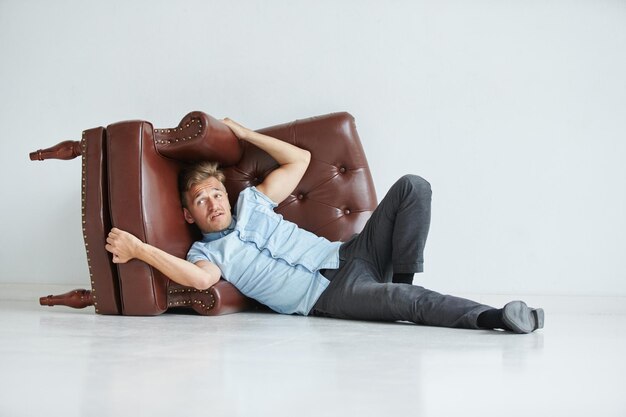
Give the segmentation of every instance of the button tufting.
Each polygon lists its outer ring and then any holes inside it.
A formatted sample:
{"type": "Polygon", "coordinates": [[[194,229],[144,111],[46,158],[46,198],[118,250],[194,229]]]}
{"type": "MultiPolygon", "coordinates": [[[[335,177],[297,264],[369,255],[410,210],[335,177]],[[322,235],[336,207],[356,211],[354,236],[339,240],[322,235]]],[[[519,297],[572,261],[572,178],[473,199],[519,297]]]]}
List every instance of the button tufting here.
{"type": "Polygon", "coordinates": [[[297,198],[300,200],[303,200],[304,196],[303,194],[298,194],[297,198]]]}
{"type": "Polygon", "coordinates": [[[345,215],[348,215],[352,212],[348,209],[345,209],[344,212],[345,215]]]}
{"type": "Polygon", "coordinates": [[[346,172],[346,168],[344,167],[340,167],[339,171],[341,172],[339,173],[344,173],[346,172]]]}

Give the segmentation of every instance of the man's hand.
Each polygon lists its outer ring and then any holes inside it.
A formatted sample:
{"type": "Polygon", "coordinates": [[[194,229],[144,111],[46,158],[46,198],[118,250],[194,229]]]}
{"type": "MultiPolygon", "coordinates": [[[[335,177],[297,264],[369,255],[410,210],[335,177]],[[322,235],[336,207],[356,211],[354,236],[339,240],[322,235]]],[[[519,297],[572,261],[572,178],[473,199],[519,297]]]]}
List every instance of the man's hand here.
{"type": "Polygon", "coordinates": [[[138,252],[143,244],[138,238],[131,234],[122,230],[115,228],[113,228],[110,232],[106,240],[107,243],[105,247],[106,250],[113,254],[113,263],[125,263],[132,259],[137,258],[138,252]]]}
{"type": "Polygon", "coordinates": [[[235,135],[236,136],[240,139],[245,140],[249,135],[252,131],[229,118],[225,118],[221,121],[228,126],[235,135]]]}

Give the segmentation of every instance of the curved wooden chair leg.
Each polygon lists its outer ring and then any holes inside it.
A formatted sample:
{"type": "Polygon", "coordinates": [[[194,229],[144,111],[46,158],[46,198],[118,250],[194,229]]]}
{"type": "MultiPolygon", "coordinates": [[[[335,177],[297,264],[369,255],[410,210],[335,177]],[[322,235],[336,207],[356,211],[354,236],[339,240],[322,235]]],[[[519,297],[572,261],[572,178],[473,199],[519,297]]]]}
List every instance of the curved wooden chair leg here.
{"type": "Polygon", "coordinates": [[[45,305],[49,306],[62,305],[77,309],[81,309],[94,304],[91,291],[84,289],[75,289],[66,293],[58,295],[50,295],[40,298],[40,305],[44,306],[45,305]]]}
{"type": "Polygon", "coordinates": [[[81,151],[80,142],[68,140],[59,143],[49,148],[38,150],[30,153],[29,156],[31,161],[37,160],[42,161],[48,159],[52,159],[71,160],[81,155],[81,151]]]}

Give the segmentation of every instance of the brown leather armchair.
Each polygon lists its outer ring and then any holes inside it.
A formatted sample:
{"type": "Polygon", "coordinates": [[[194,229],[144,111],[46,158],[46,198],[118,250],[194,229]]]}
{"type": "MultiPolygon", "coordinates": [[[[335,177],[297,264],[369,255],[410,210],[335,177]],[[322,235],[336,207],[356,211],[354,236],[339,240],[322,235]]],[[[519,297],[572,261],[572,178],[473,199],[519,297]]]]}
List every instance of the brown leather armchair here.
{"type": "MultiPolygon", "coordinates": [[[[106,235],[113,226],[129,231],[145,242],[183,258],[192,243],[200,237],[198,230],[184,221],[177,185],[177,175],[185,163],[198,160],[218,161],[226,173],[226,187],[233,207],[240,191],[249,186],[258,184],[278,165],[270,156],[258,148],[237,139],[226,125],[202,112],[192,112],[185,116],[177,127],[166,129],[154,129],[151,123],[144,121],[125,121],[84,131],[80,142],[66,141],[47,149],[30,153],[31,160],[82,158],[82,220],[86,253],[90,272],[91,290],[74,290],[64,295],[41,297],[41,305],[67,305],[79,308],[93,304],[98,314],[158,315],[172,308],[191,308],[202,315],[219,315],[245,310],[255,304],[224,279],[206,291],[181,286],[141,261],[133,260],[125,264],[114,264],[105,248],[106,235]]],[[[301,182],[289,197],[276,208],[277,212],[306,229],[334,241],[345,240],[362,229],[377,204],[376,194],[366,158],[357,133],[353,116],[344,112],[309,118],[266,128],[259,131],[309,150],[312,155],[311,163],[301,182]]]]}

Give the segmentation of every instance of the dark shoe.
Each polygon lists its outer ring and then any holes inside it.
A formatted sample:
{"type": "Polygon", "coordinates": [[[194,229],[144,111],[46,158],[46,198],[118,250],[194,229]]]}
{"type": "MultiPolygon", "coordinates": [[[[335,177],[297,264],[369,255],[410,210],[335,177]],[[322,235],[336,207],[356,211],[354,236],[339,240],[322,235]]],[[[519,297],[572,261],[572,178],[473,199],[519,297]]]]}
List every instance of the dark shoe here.
{"type": "Polygon", "coordinates": [[[530,333],[538,329],[544,328],[544,311],[540,308],[536,309],[528,307],[523,301],[512,301],[505,305],[503,309],[502,318],[503,322],[514,332],[523,334],[530,333]]]}

